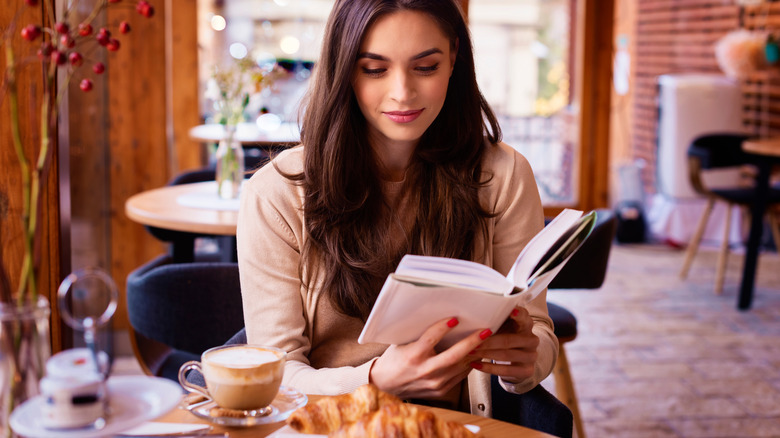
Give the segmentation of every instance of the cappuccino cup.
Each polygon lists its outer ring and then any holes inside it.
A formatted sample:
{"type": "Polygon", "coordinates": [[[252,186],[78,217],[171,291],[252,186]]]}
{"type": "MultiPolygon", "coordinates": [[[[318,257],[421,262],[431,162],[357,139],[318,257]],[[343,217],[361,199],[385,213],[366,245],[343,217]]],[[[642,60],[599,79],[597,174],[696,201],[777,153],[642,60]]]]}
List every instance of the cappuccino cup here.
{"type": "Polygon", "coordinates": [[[262,409],[268,407],[277,395],[281,384],[286,357],[286,352],[278,348],[245,344],[237,344],[212,348],[202,353],[200,361],[188,361],[180,367],[178,378],[180,383],[187,391],[199,394],[211,399],[221,408],[249,411],[262,409]],[[197,370],[202,374],[206,383],[206,388],[193,384],[185,379],[189,370],[197,370]]]}

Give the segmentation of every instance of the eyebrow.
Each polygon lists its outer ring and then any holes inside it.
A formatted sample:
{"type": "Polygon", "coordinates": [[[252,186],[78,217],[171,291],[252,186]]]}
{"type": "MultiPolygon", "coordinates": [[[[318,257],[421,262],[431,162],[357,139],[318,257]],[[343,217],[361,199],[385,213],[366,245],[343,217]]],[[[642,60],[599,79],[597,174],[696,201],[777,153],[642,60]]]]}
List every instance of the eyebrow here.
{"type": "MultiPolygon", "coordinates": [[[[436,53],[443,54],[442,50],[435,48],[431,48],[415,55],[411,57],[411,60],[417,60],[436,53]]],[[[358,55],[358,59],[366,58],[371,59],[382,61],[389,61],[389,59],[384,56],[370,52],[363,52],[358,55]]]]}

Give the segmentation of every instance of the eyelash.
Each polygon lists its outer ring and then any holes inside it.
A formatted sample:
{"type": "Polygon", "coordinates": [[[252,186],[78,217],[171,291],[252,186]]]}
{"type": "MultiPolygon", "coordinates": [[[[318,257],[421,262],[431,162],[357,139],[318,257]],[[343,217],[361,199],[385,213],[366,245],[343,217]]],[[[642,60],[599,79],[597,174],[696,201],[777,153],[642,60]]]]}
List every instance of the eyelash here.
{"type": "MultiPolygon", "coordinates": [[[[416,67],[415,70],[419,73],[423,75],[428,75],[432,74],[439,69],[439,62],[431,66],[424,66],[416,67]]],[[[387,70],[384,68],[370,69],[363,67],[362,69],[362,73],[370,77],[378,77],[382,75],[387,70]]]]}

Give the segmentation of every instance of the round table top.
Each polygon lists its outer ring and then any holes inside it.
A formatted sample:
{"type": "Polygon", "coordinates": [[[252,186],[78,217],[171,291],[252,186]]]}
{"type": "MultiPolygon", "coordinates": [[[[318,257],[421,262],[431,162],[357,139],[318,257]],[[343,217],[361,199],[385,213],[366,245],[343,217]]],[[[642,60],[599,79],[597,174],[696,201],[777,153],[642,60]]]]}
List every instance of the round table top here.
{"type": "MultiPolygon", "coordinates": [[[[256,123],[245,122],[237,125],[235,136],[236,140],[243,144],[292,144],[300,142],[300,131],[297,124],[288,122],[283,123],[274,129],[264,130],[260,129],[256,123]]],[[[196,141],[203,142],[218,142],[224,138],[225,133],[225,129],[224,125],[218,124],[205,124],[193,127],[189,131],[190,138],[196,141]]]]}
{"type": "Polygon", "coordinates": [[[232,200],[225,200],[218,197],[217,192],[217,186],[215,181],[195,183],[167,186],[142,192],[132,196],[125,202],[125,213],[132,220],[141,224],[166,229],[203,234],[226,235],[236,235],[238,208],[238,199],[232,200]]]}
{"type": "Polygon", "coordinates": [[[770,156],[780,156],[780,138],[765,138],[761,139],[751,139],[747,140],[742,143],[742,149],[747,152],[755,154],[770,156]]]}
{"type": "MultiPolygon", "coordinates": [[[[515,437],[520,438],[555,438],[548,434],[509,423],[456,411],[422,406],[423,409],[433,410],[436,415],[448,421],[457,421],[464,424],[472,424],[480,427],[479,436],[483,438],[515,437]]],[[[215,434],[226,433],[229,438],[262,437],[268,436],[285,425],[284,421],[271,424],[259,425],[243,428],[216,426],[208,433],[215,434]]],[[[190,423],[201,424],[206,421],[182,409],[176,409],[156,420],[161,422],[190,423]]],[[[321,397],[316,395],[308,395],[310,402],[321,397]]],[[[290,437],[290,434],[277,434],[273,436],[290,437]]],[[[308,435],[294,433],[303,437],[308,435]]]]}

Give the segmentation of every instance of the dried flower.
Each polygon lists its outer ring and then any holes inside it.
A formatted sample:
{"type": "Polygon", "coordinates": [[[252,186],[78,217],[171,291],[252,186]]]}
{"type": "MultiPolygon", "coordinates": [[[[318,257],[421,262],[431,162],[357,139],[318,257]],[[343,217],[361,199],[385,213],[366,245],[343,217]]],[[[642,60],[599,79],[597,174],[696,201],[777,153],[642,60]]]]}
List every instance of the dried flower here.
{"type": "MultiPolygon", "coordinates": [[[[45,178],[45,166],[51,153],[51,134],[57,121],[60,100],[71,78],[80,76],[79,88],[86,93],[93,88],[93,81],[80,70],[88,54],[94,51],[94,38],[109,51],[120,50],[120,40],[111,36],[109,29],[103,26],[95,38],[92,24],[99,14],[122,0],[98,0],[87,18],[77,23],[71,19],[77,15],[73,10],[79,2],[68,2],[60,18],[51,28],[32,23],[21,27],[18,34],[32,46],[31,51],[38,54],[37,58],[23,55],[17,58],[10,40],[20,25],[13,20],[8,29],[0,29],[0,45],[5,51],[2,82],[0,86],[0,98],[9,98],[10,124],[13,134],[13,143],[20,165],[23,193],[22,219],[24,234],[23,238],[25,250],[18,288],[15,294],[3,288],[0,300],[8,303],[15,299],[17,303],[34,302],[37,298],[36,274],[37,268],[33,256],[33,251],[38,235],[38,215],[40,190],[45,178]],[[37,60],[44,74],[42,103],[38,114],[41,131],[40,146],[35,161],[28,159],[25,155],[20,132],[21,120],[18,105],[17,75],[20,68],[37,60]],[[85,50],[79,49],[82,45],[86,45],[85,50]],[[40,38],[45,34],[48,38],[40,38]]],[[[150,18],[155,10],[147,0],[139,0],[135,6],[139,14],[150,18]]],[[[44,0],[42,8],[44,15],[55,13],[54,0],[44,0]]],[[[101,63],[94,63],[92,69],[95,74],[102,74],[106,67],[101,63]]],[[[118,27],[121,33],[129,33],[129,24],[123,22],[118,27]]],[[[25,0],[26,7],[38,7],[38,0],[25,0]]],[[[0,268],[0,277],[6,271],[0,268]]],[[[6,279],[0,278],[0,282],[7,283],[6,279]]]]}
{"type": "Polygon", "coordinates": [[[273,82],[278,74],[279,70],[276,66],[270,69],[264,69],[250,59],[245,58],[237,60],[228,68],[214,67],[211,77],[207,83],[207,88],[204,96],[212,101],[216,119],[218,123],[228,126],[234,126],[245,120],[245,111],[250,101],[251,96],[256,95],[273,82]]]}

